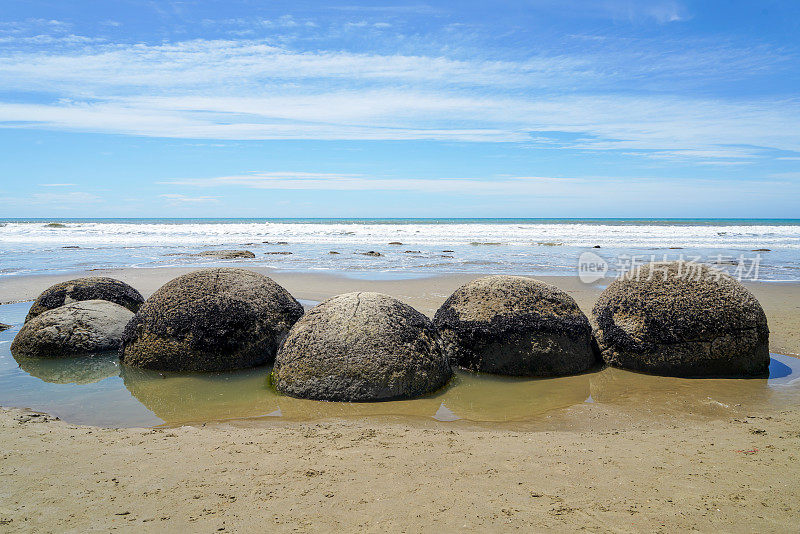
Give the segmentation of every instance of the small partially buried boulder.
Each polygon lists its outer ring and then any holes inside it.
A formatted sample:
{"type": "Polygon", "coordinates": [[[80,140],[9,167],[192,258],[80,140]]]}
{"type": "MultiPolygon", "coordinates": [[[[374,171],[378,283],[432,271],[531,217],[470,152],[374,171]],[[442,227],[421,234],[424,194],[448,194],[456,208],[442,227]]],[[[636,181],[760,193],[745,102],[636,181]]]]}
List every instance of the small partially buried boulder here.
{"type": "Polygon", "coordinates": [[[411,307],[391,297],[379,293],[359,292],[336,296],[316,306],[294,326],[277,356],[273,376],[277,391],[291,396],[321,400],[346,401],[375,401],[418,397],[434,391],[445,385],[452,373],[448,362],[438,346],[436,332],[428,318],[411,307]]]}
{"type": "Polygon", "coordinates": [[[768,373],[769,360],[767,319],[758,301],[740,282],[718,270],[699,264],[683,262],[673,262],[666,264],[647,264],[614,282],[600,295],[593,311],[596,328],[595,334],[604,360],[611,365],[627,369],[671,376],[756,376],[768,373]]]}
{"type": "Polygon", "coordinates": [[[221,259],[225,260],[230,259],[237,259],[241,258],[250,259],[255,258],[255,254],[253,252],[246,250],[208,250],[210,251],[205,251],[195,254],[195,256],[209,257],[217,259],[221,259]]]}
{"type": "Polygon", "coordinates": [[[131,311],[115,303],[103,300],[86,300],[68,304],[42,313],[24,324],[12,343],[11,350],[15,356],[28,357],[44,357],[57,358],[104,351],[117,350],[120,345],[125,326],[134,315],[131,311]]]}
{"type": "Polygon", "coordinates": [[[434,321],[451,362],[465,368],[476,371],[513,376],[556,376],[583,372],[592,366],[596,359],[592,346],[589,321],[572,298],[558,288],[527,277],[498,275],[481,278],[468,283],[456,290],[435,314],[434,321]]]}
{"type": "Polygon", "coordinates": [[[78,301],[95,300],[106,300],[122,306],[135,313],[144,301],[143,297],[136,289],[121,281],[106,277],[86,277],[58,283],[50,287],[40,294],[31,307],[25,320],[27,322],[45,311],[57,308],[63,305],[78,301]]]}
{"type": "Polygon", "coordinates": [[[162,286],[145,302],[126,329],[120,353],[123,363],[147,369],[178,371],[216,371],[244,368],[271,362],[281,342],[291,327],[303,315],[303,308],[285,289],[266,276],[248,270],[231,268],[213,268],[199,270],[179,277],[162,286]]]}

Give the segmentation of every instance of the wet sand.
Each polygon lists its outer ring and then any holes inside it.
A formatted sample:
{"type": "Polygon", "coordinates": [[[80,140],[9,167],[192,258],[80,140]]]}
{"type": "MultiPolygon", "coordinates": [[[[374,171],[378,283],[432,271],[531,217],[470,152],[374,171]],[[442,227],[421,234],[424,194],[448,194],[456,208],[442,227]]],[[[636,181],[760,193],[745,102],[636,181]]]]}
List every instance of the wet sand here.
{"type": "MultiPolygon", "coordinates": [[[[280,531],[328,531],[336,529],[376,531],[526,530],[653,531],[700,530],[782,532],[795,530],[800,508],[798,457],[800,449],[800,406],[777,404],[765,399],[727,399],[724,383],[709,393],[708,411],[683,411],[682,405],[653,404],[660,388],[681,393],[667,378],[647,377],[644,389],[631,393],[613,371],[588,388],[598,402],[578,404],[545,414],[533,425],[514,427],[456,421],[448,424],[404,416],[333,419],[304,423],[268,418],[166,429],[108,429],[71,425],[17,409],[0,410],[0,531],[75,531],[112,529],[155,531],[183,529],[198,531],[270,529],[280,531]]],[[[472,277],[465,275],[405,280],[369,281],[314,274],[268,273],[300,299],[317,300],[350,290],[378,290],[398,297],[431,315],[452,290],[472,277]]],[[[768,313],[772,352],[797,355],[800,350],[800,284],[757,283],[749,285],[768,313]]],[[[0,302],[29,300],[54,282],[74,275],[23,277],[2,281],[0,302]]],[[[92,271],[125,280],[147,295],[169,279],[190,269],[92,271]]],[[[570,293],[588,313],[603,283],[587,287],[575,278],[545,278],[570,293]]]]}

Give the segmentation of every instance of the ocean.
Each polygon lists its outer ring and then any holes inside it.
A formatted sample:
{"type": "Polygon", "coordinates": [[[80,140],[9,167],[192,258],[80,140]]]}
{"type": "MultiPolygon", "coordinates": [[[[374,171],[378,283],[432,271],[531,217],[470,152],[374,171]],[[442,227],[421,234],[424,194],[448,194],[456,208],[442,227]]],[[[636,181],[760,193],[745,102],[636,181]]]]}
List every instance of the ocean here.
{"type": "Polygon", "coordinates": [[[229,263],[192,255],[199,252],[217,249],[244,249],[254,252],[255,259],[233,260],[236,265],[268,266],[279,270],[331,272],[360,277],[409,277],[442,273],[507,273],[537,275],[567,275],[576,274],[580,255],[589,251],[608,263],[610,276],[637,263],[677,259],[710,263],[746,278],[779,281],[800,281],[800,219],[5,219],[0,221],[0,276],[59,273],[99,268],[219,265],[229,263]],[[362,254],[371,251],[380,252],[380,257],[362,254]]]}

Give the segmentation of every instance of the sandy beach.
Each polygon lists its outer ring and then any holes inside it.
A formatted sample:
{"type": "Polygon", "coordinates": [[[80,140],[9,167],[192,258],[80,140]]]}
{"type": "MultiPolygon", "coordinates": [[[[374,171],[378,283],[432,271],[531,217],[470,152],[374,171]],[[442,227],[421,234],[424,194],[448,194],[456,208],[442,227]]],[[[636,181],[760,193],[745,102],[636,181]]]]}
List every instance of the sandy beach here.
{"type": "MultiPolygon", "coordinates": [[[[9,531],[164,530],[219,531],[269,529],[281,532],[339,530],[429,532],[461,530],[658,531],[786,532],[794,529],[799,511],[800,483],[795,475],[800,437],[800,406],[746,399],[705,411],[682,412],[679,408],[662,409],[632,398],[626,401],[586,403],[554,411],[526,425],[482,425],[461,421],[446,424],[414,417],[368,417],[295,422],[264,418],[157,429],[113,429],[74,425],[15,407],[0,411],[1,443],[0,529],[9,531]]],[[[264,271],[300,299],[315,301],[356,289],[383,292],[397,297],[430,316],[455,288],[475,276],[463,275],[380,281],[326,275],[264,271]]],[[[800,351],[800,284],[753,283],[748,286],[760,300],[769,318],[771,351],[797,355],[800,351]]],[[[166,268],[92,271],[129,282],[146,296],[166,281],[191,269],[166,268]]],[[[11,277],[0,288],[1,303],[29,301],[50,284],[79,275],[11,277]]],[[[605,282],[585,286],[576,278],[542,277],[572,295],[587,314],[605,282]]]]}

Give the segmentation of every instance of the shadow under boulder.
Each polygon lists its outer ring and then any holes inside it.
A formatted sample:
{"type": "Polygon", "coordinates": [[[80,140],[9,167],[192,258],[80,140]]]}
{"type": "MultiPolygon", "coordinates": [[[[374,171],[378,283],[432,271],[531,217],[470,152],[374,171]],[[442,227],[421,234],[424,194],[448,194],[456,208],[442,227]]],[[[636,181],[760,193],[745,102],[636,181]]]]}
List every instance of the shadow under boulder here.
{"type": "Polygon", "coordinates": [[[118,352],[116,350],[89,356],[79,356],[68,358],[29,358],[14,354],[15,360],[23,371],[48,383],[85,385],[99,382],[107,378],[119,376],[120,370],[118,352]]]}
{"type": "Polygon", "coordinates": [[[296,397],[320,400],[347,401],[375,401],[413,398],[436,391],[446,384],[453,372],[439,347],[435,330],[427,317],[411,307],[387,295],[368,292],[358,292],[336,296],[316,306],[294,326],[277,356],[273,373],[274,385],[279,392],[296,397]]]}

